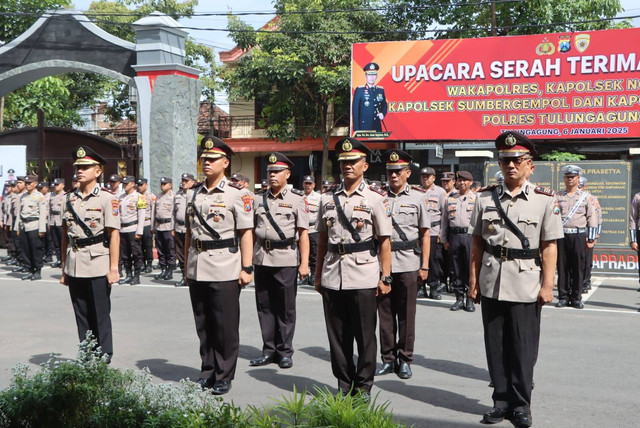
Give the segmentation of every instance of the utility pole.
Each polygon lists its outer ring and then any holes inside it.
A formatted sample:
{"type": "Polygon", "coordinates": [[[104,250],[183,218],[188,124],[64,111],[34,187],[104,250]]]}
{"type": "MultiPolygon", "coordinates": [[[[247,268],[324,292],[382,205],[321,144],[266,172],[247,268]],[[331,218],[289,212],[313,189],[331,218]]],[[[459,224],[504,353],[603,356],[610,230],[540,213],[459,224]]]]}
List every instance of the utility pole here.
{"type": "Polygon", "coordinates": [[[4,118],[4,106],[5,100],[4,96],[0,98],[0,132],[3,132],[4,130],[3,124],[4,118]]]}
{"type": "Polygon", "coordinates": [[[496,5],[494,0],[491,0],[491,6],[490,4],[491,10],[491,36],[497,36],[497,26],[496,9],[496,5]]]}

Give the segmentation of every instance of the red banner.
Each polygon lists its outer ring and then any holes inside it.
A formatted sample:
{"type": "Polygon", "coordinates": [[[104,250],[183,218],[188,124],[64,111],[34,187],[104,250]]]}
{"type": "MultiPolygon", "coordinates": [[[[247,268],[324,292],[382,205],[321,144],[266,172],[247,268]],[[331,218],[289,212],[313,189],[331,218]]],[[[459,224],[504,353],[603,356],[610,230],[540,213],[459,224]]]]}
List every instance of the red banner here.
{"type": "Polygon", "coordinates": [[[553,139],[638,137],[640,133],[640,36],[640,28],[629,29],[470,39],[385,42],[354,44],[352,50],[352,135],[364,138],[381,138],[391,140],[492,140],[503,131],[516,130],[535,138],[553,139]]]}

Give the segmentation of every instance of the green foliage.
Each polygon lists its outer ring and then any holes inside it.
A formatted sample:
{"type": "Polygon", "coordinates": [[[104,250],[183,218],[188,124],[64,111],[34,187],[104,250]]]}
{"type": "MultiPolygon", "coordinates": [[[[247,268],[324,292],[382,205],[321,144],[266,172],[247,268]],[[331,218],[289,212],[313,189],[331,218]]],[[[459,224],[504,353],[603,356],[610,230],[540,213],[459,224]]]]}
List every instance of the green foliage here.
{"type": "MultiPolygon", "coordinates": [[[[619,21],[601,20],[614,17],[623,10],[619,0],[527,0],[527,1],[495,3],[496,36],[596,30],[619,27],[630,27],[628,20],[619,21]]],[[[415,30],[406,35],[412,39],[431,38],[463,38],[484,37],[492,35],[492,15],[490,2],[479,2],[475,0],[457,0],[449,5],[436,5],[430,0],[386,0],[389,20],[399,26],[415,30]],[[446,29],[433,33],[426,30],[436,27],[446,29]]]]}
{"type": "Polygon", "coordinates": [[[565,152],[555,150],[549,153],[545,153],[540,156],[542,160],[551,161],[559,161],[564,162],[577,161],[581,160],[586,159],[586,155],[578,154],[577,153],[565,152]]]}
{"type": "Polygon", "coordinates": [[[0,15],[0,44],[7,43],[17,37],[30,27],[39,17],[37,14],[50,10],[55,10],[69,7],[71,4],[71,0],[2,0],[0,3],[0,13],[10,13],[14,12],[33,13],[35,15],[22,15],[18,16],[6,15],[0,15]]]}

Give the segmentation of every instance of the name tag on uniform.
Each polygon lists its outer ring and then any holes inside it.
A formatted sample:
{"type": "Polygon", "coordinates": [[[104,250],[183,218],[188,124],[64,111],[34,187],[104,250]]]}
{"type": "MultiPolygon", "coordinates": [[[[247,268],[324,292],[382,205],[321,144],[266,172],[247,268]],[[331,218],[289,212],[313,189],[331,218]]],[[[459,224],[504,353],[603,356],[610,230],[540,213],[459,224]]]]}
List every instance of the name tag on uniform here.
{"type": "Polygon", "coordinates": [[[371,212],[371,208],[364,206],[354,206],[353,210],[356,211],[361,211],[369,213],[371,212]]]}
{"type": "Polygon", "coordinates": [[[87,211],[92,211],[101,212],[102,210],[102,208],[87,208],[86,212],[87,211]]]}
{"type": "Polygon", "coordinates": [[[496,211],[497,213],[497,207],[492,206],[489,206],[485,207],[485,212],[489,212],[496,211]]]}
{"type": "Polygon", "coordinates": [[[222,203],[215,203],[211,205],[213,206],[211,207],[226,207],[226,204],[222,203]]]}
{"type": "Polygon", "coordinates": [[[283,203],[279,203],[278,206],[280,207],[287,208],[291,208],[294,206],[291,204],[283,203]]]}
{"type": "Polygon", "coordinates": [[[329,204],[325,207],[327,211],[328,210],[333,210],[335,209],[335,205],[331,204],[329,204]]]}

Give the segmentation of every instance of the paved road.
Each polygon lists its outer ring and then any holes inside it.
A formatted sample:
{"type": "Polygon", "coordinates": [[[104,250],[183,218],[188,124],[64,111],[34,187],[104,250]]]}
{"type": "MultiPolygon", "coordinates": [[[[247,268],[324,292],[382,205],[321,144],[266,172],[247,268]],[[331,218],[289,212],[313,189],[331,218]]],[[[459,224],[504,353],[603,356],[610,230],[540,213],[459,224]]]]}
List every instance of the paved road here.
{"type": "MultiPolygon", "coordinates": [[[[594,290],[587,296],[585,310],[544,308],[540,354],[536,370],[533,410],[534,424],[538,427],[579,427],[636,426],[638,417],[640,342],[640,295],[636,279],[596,277],[594,290]]],[[[382,400],[390,402],[390,408],[398,418],[419,427],[470,427],[479,425],[480,416],[491,404],[483,343],[480,313],[449,312],[453,297],[447,294],[442,302],[423,300],[418,302],[416,353],[412,379],[404,382],[393,375],[376,378],[373,392],[382,400]]],[[[199,362],[198,347],[187,289],[164,285],[146,275],[141,286],[115,286],[112,295],[115,352],[113,366],[127,369],[149,368],[158,382],[174,382],[184,378],[198,379],[199,362]]],[[[29,362],[35,367],[48,359],[51,352],[59,353],[61,358],[74,358],[76,351],[76,328],[67,289],[58,283],[59,269],[44,268],[42,281],[23,282],[4,267],[0,267],[0,389],[10,383],[10,368],[20,362],[29,362]]],[[[261,343],[252,286],[241,293],[241,340],[240,357],[233,389],[226,397],[239,405],[268,403],[291,391],[294,384],[300,390],[317,386],[336,389],[336,382],[331,374],[321,298],[309,287],[300,287],[298,298],[298,321],[295,339],[294,368],[283,371],[275,365],[258,368],[249,367],[248,361],[260,354],[261,343]]],[[[501,426],[512,426],[505,421],[501,426]]]]}

